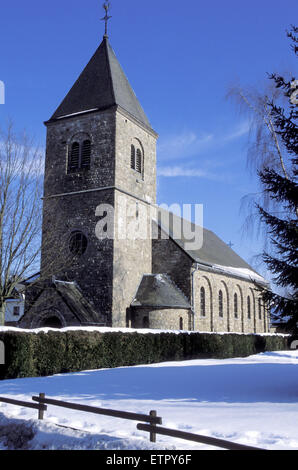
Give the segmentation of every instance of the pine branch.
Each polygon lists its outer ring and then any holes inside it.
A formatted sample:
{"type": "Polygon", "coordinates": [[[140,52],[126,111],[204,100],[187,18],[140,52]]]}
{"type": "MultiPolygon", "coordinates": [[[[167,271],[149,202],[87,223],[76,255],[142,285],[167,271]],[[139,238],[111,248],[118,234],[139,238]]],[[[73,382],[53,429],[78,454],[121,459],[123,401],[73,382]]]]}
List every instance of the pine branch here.
{"type": "Polygon", "coordinates": [[[279,202],[284,201],[290,209],[296,211],[298,204],[298,185],[295,181],[287,179],[280,175],[273,169],[266,168],[259,172],[258,172],[260,179],[264,186],[266,186],[265,191],[271,194],[271,198],[279,202]]]}

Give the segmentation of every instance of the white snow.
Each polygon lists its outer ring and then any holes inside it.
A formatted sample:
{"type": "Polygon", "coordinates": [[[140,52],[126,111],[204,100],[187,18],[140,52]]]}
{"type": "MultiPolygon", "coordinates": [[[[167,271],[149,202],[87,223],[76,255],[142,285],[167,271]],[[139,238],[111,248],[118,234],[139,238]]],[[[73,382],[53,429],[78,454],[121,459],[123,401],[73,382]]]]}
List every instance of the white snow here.
{"type": "MultiPolygon", "coordinates": [[[[106,327],[88,326],[84,327],[80,326],[74,327],[67,327],[58,329],[46,327],[33,329],[26,329],[15,327],[9,326],[5,327],[1,326],[0,329],[0,333],[8,331],[20,332],[24,332],[33,334],[37,334],[41,332],[46,333],[50,331],[59,332],[75,331],[100,332],[98,333],[120,332],[132,334],[132,333],[147,334],[157,334],[164,333],[179,334],[183,333],[192,334],[198,333],[223,335],[229,334],[246,335],[251,335],[255,333],[228,332],[193,331],[185,330],[184,331],[178,330],[171,330],[149,329],[141,329],[110,327],[106,327]]],[[[273,333],[257,333],[258,336],[280,336],[285,337],[290,336],[289,334],[273,333]]]]}
{"type": "Polygon", "coordinates": [[[84,111],[73,113],[61,116],[56,119],[63,119],[63,118],[75,116],[88,113],[89,112],[95,111],[99,108],[94,108],[84,111]]]}
{"type": "MultiPolygon", "coordinates": [[[[175,362],[64,374],[48,377],[7,380],[0,382],[0,395],[12,398],[31,401],[31,397],[41,392],[52,398],[95,406],[147,414],[151,410],[157,410],[157,414],[163,418],[163,426],[215,437],[267,449],[298,449],[298,351],[285,351],[264,353],[244,358],[218,360],[212,359],[175,362]]],[[[211,449],[207,446],[164,436],[157,436],[157,444],[150,443],[147,433],[136,430],[136,422],[70,410],[48,405],[44,421],[37,421],[37,411],[1,403],[0,408],[0,449],[21,447],[32,449],[180,449],[211,449]]]]}
{"type": "Polygon", "coordinates": [[[238,276],[251,281],[259,282],[263,284],[268,284],[268,281],[263,277],[255,272],[251,270],[246,268],[242,268],[228,267],[220,265],[213,265],[213,268],[226,274],[229,274],[238,276]]]}

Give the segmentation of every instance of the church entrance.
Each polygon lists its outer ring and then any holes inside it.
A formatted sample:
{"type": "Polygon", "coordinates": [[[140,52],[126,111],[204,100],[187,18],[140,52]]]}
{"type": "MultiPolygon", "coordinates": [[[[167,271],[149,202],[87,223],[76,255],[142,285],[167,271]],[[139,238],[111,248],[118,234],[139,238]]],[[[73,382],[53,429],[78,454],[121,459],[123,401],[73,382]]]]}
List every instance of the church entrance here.
{"type": "Polygon", "coordinates": [[[63,327],[63,326],[60,319],[58,317],[54,316],[49,316],[51,317],[48,317],[41,322],[39,327],[43,327],[56,328],[58,329],[63,327]]]}

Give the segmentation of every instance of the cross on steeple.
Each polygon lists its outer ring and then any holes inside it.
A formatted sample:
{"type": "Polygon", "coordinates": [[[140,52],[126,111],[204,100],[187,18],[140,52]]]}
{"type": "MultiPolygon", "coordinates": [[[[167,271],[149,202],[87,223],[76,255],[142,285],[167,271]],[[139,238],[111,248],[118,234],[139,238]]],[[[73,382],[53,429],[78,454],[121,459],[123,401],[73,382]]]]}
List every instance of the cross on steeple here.
{"type": "Polygon", "coordinates": [[[106,13],[102,20],[105,21],[105,33],[104,37],[107,38],[108,36],[107,34],[108,20],[113,17],[109,16],[108,17],[108,12],[110,8],[110,2],[108,1],[104,3],[103,8],[104,8],[106,13]]]}

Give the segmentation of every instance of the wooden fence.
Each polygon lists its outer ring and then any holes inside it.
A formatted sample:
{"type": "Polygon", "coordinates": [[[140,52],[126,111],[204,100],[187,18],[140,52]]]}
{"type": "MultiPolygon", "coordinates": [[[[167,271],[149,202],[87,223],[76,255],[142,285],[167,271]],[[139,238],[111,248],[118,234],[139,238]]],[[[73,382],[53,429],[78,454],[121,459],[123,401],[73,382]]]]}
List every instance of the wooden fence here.
{"type": "Polygon", "coordinates": [[[258,448],[254,447],[236,443],[220,439],[214,438],[208,436],[204,436],[182,431],[167,428],[159,427],[152,425],[137,424],[137,429],[140,430],[149,432],[154,435],[159,434],[190,441],[206,444],[212,446],[218,447],[229,450],[265,450],[258,448]]]}
{"type": "Polygon", "coordinates": [[[137,424],[137,429],[143,431],[148,432],[150,436],[150,441],[155,443],[157,434],[163,435],[186,440],[205,444],[229,450],[265,450],[258,448],[244,445],[220,439],[199,435],[177,430],[156,426],[162,423],[162,418],[158,416],[156,410],[151,410],[148,415],[117,410],[108,409],[73,403],[47,398],[44,393],[40,393],[39,396],[33,396],[32,400],[38,403],[26,402],[8,398],[0,397],[0,402],[6,403],[18,406],[36,409],[38,410],[38,419],[42,420],[44,417],[44,413],[47,409],[47,405],[51,405],[75,410],[118,418],[143,422],[137,424]],[[141,424],[145,422],[150,424],[141,424]]]}
{"type": "MultiPolygon", "coordinates": [[[[36,409],[38,410],[38,419],[43,419],[44,413],[47,409],[47,406],[44,404],[39,404],[23,401],[8,398],[2,397],[0,397],[0,402],[1,402],[18,406],[36,409]]],[[[41,394],[39,395],[43,395],[45,394],[41,394]]]]}

